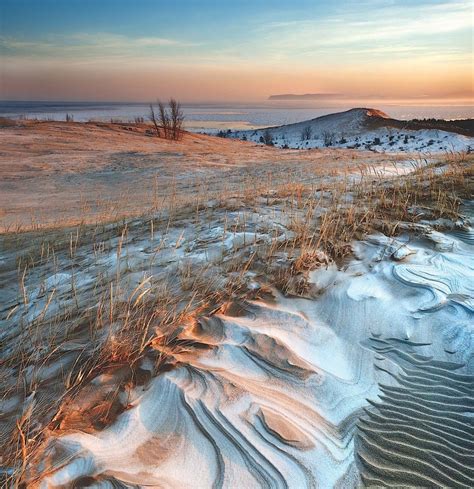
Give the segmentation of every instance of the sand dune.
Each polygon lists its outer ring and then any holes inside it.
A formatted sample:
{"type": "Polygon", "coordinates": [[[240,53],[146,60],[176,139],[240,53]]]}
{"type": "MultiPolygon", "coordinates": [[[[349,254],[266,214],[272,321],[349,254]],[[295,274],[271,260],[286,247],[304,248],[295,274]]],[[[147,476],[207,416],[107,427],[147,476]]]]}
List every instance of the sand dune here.
{"type": "MultiPolygon", "coordinates": [[[[3,481],[10,475],[26,481],[28,487],[65,487],[254,488],[359,487],[363,485],[467,486],[473,477],[472,438],[474,351],[474,278],[472,208],[468,203],[472,181],[472,157],[462,153],[435,163],[346,151],[283,151],[241,142],[189,135],[177,144],[159,140],[119,127],[78,126],[73,136],[56,133],[57,157],[71,156],[71,172],[91,195],[95,190],[85,183],[102,171],[104,180],[117,170],[117,182],[131,180],[136,192],[154,169],[157,147],[162,158],[168,144],[178,145],[161,168],[180,174],[175,190],[166,179],[159,189],[168,205],[144,211],[139,196],[134,200],[142,214],[110,222],[110,214],[98,224],[0,235],[1,343],[0,443],[3,481]],[[113,144],[138,144],[113,171],[99,164],[87,144],[87,137],[100,139],[104,157],[117,158],[113,144]],[[208,185],[199,190],[192,169],[207,174],[208,185]],[[100,132],[112,131],[111,143],[100,132]],[[209,152],[223,150],[209,162],[209,152]],[[79,147],[63,148],[68,140],[79,147]],[[396,238],[374,232],[398,233],[396,238]]],[[[18,151],[22,136],[35,139],[47,126],[20,127],[9,151],[18,151]]],[[[24,161],[42,162],[41,148],[33,140],[24,161]]],[[[4,167],[11,188],[28,177],[4,167]]],[[[58,181],[37,168],[34,175],[54,186],[58,181]]],[[[44,202],[53,215],[55,196],[44,202]]],[[[65,211],[75,213],[76,206],[67,204],[65,211]]],[[[57,190],[63,196],[70,186],[57,190]]]]}
{"type": "Polygon", "coordinates": [[[363,481],[367,485],[407,485],[437,487],[471,487],[474,466],[473,443],[474,429],[472,418],[474,411],[474,375],[465,373],[465,364],[434,360],[432,356],[419,355],[416,343],[404,340],[372,338],[371,347],[379,354],[400,365],[400,373],[394,376],[396,386],[380,385],[381,393],[379,402],[370,403],[374,406],[367,410],[367,415],[359,420],[357,438],[357,457],[360,462],[363,481]]]}
{"type": "Polygon", "coordinates": [[[166,207],[172,199],[193,200],[198,195],[219,197],[228,191],[243,186],[253,178],[257,182],[272,180],[275,184],[289,179],[309,182],[308,174],[313,172],[313,180],[319,174],[334,170],[341,173],[367,165],[394,167],[392,162],[407,159],[401,156],[385,156],[363,151],[357,158],[352,151],[324,149],[316,152],[280,150],[255,144],[189,133],[179,142],[152,137],[149,125],[97,123],[79,123],[22,121],[0,128],[0,232],[7,229],[34,229],[39,226],[59,226],[110,220],[125,216],[140,215],[150,210],[166,207]]]}
{"type": "Polygon", "coordinates": [[[128,410],[109,428],[94,434],[75,433],[59,438],[56,447],[63,454],[56,461],[58,470],[44,480],[45,487],[58,487],[86,476],[95,476],[97,487],[109,487],[111,480],[154,487],[204,488],[213,487],[355,487],[361,484],[469,487],[474,473],[472,442],[474,343],[472,327],[473,309],[471,302],[474,264],[469,232],[443,236],[451,244],[451,251],[438,251],[438,243],[428,240],[393,241],[378,235],[357,245],[358,259],[352,261],[345,272],[331,267],[312,272],[312,298],[284,297],[274,290],[272,300],[244,302],[226,312],[203,318],[186,333],[188,338],[210,346],[200,355],[182,353],[177,368],[154,379],[148,387],[134,390],[130,397],[128,410]],[[394,250],[408,245],[411,251],[402,262],[392,260],[394,250]]]}
{"type": "Polygon", "coordinates": [[[231,136],[236,138],[263,143],[264,134],[271,138],[271,144],[278,147],[306,149],[331,147],[394,153],[398,152],[415,153],[421,153],[427,155],[466,150],[474,146],[474,138],[471,130],[453,127],[437,127],[427,122],[412,122],[393,119],[383,112],[372,108],[356,108],[343,112],[331,114],[306,121],[274,127],[252,130],[236,131],[231,136]]]}

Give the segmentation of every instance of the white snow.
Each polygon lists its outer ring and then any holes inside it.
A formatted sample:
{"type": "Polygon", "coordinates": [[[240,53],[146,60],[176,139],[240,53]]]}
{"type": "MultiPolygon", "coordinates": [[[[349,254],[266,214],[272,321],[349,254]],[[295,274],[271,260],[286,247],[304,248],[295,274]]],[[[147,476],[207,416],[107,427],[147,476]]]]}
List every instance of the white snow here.
{"type": "Polygon", "coordinates": [[[474,138],[451,132],[434,129],[411,130],[392,127],[388,125],[373,129],[367,123],[373,116],[383,120],[387,115],[371,109],[353,109],[348,111],[321,117],[307,121],[265,129],[242,131],[235,131],[229,136],[259,143],[263,143],[262,138],[267,129],[271,135],[274,146],[282,148],[307,149],[330,147],[339,148],[349,148],[382,152],[399,152],[431,154],[443,152],[455,152],[464,151],[474,147],[474,138]]]}

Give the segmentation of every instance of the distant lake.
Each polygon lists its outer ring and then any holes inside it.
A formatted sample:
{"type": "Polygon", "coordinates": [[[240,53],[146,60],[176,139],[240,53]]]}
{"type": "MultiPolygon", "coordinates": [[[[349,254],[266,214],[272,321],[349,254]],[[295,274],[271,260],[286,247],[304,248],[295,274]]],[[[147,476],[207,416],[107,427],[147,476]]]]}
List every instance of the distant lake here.
{"type": "MultiPolygon", "coordinates": [[[[382,110],[394,118],[406,120],[416,118],[432,118],[451,119],[474,118],[474,105],[404,105],[370,102],[353,102],[341,101],[330,103],[307,101],[268,101],[263,103],[245,104],[182,104],[186,119],[186,128],[193,131],[214,132],[221,129],[235,129],[254,128],[298,122],[360,106],[372,107],[382,110]]],[[[144,103],[80,102],[32,102],[0,101],[0,117],[25,118],[47,120],[65,120],[66,114],[72,114],[75,121],[107,121],[114,120],[133,121],[135,117],[149,117],[149,105],[144,103]]]]}

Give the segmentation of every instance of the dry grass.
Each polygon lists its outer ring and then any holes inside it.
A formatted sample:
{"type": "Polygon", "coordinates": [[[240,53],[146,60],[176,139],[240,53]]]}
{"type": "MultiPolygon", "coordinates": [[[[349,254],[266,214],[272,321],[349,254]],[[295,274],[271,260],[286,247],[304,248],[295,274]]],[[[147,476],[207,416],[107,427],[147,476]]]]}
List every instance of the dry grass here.
{"type": "Polygon", "coordinates": [[[322,248],[335,259],[342,258],[351,252],[350,243],[355,239],[361,239],[366,235],[374,231],[380,231],[390,236],[398,234],[400,223],[416,223],[422,220],[434,220],[442,218],[453,221],[459,219],[459,209],[463,199],[471,199],[473,192],[473,170],[472,159],[466,161],[463,155],[457,160],[449,160],[441,173],[439,164],[417,168],[413,173],[385,182],[361,180],[354,191],[350,203],[341,203],[337,201],[321,216],[317,246],[322,248]]]}
{"type": "Polygon", "coordinates": [[[376,230],[396,235],[402,223],[416,223],[423,219],[458,219],[460,201],[472,197],[473,159],[460,154],[441,163],[416,168],[413,173],[393,178],[381,178],[361,167],[360,175],[328,176],[311,168],[287,178],[273,178],[269,175],[256,182],[254,174],[210,195],[206,186],[183,203],[179,190],[172,191],[165,210],[160,204],[146,216],[95,225],[25,234],[11,233],[2,237],[2,248],[9,256],[0,275],[2,289],[10,292],[5,324],[13,329],[3,337],[5,345],[0,365],[0,379],[4,380],[0,399],[3,403],[17,397],[19,406],[1,418],[2,466],[9,468],[3,481],[7,485],[32,484],[36,477],[34,460],[50,434],[85,426],[104,427],[126,407],[117,401],[117,393],[174,366],[182,355],[201,348],[185,334],[202,315],[212,314],[231,300],[252,296],[264,291],[248,288],[249,274],[280,288],[285,293],[306,294],[308,273],[315,268],[343,259],[351,253],[351,242],[376,230]],[[186,230],[191,229],[197,241],[207,229],[223,229],[222,238],[246,231],[254,236],[242,246],[230,249],[215,263],[181,262],[178,267],[167,269],[166,260],[159,261],[171,247],[164,241],[176,229],[182,229],[173,246],[179,249],[186,230]],[[44,288],[40,310],[31,318],[32,288],[42,274],[48,276],[67,271],[72,276],[66,293],[60,287],[44,288]],[[113,389],[85,404],[73,404],[84,398],[91,380],[106,372],[115,379],[113,389]],[[150,262],[134,265],[134,245],[145,240],[153,251],[150,262]],[[84,286],[78,278],[85,269],[94,272],[94,280],[84,286]],[[48,377],[43,371],[62,361],[65,365],[48,377]],[[152,371],[145,372],[141,365],[145,357],[153,364],[152,371]],[[73,415],[71,406],[81,406],[82,415],[73,415]],[[114,266],[103,259],[115,256],[114,266]],[[258,240],[259,232],[270,238],[258,240]],[[17,281],[14,293],[12,281],[17,281]]]}
{"type": "Polygon", "coordinates": [[[0,207],[6,214],[0,217],[0,232],[12,232],[104,222],[141,215],[154,209],[166,208],[173,197],[181,201],[179,205],[191,202],[204,186],[209,197],[241,188],[245,193],[264,187],[272,188],[285,183],[304,183],[363,164],[387,163],[396,157],[372,153],[358,153],[356,158],[351,150],[287,151],[226,138],[219,138],[186,132],[180,141],[161,139],[149,135],[152,126],[145,124],[97,123],[23,121],[0,129],[0,207]],[[67,175],[63,170],[67,161],[67,175]]]}

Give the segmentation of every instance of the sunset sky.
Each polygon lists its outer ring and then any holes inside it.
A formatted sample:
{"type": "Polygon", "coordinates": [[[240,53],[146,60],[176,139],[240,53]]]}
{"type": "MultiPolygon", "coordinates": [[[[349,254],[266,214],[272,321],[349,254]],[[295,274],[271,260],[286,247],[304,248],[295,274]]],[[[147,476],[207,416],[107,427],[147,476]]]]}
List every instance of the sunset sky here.
{"type": "Polygon", "coordinates": [[[467,0],[385,0],[349,1],[293,0],[177,1],[138,0],[0,0],[0,100],[82,100],[143,101],[172,95],[186,102],[211,101],[257,101],[279,93],[336,93],[348,98],[425,98],[469,99],[473,94],[472,24],[473,20],[472,2],[467,0]]]}

